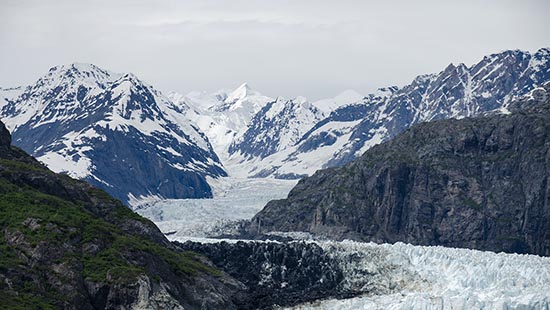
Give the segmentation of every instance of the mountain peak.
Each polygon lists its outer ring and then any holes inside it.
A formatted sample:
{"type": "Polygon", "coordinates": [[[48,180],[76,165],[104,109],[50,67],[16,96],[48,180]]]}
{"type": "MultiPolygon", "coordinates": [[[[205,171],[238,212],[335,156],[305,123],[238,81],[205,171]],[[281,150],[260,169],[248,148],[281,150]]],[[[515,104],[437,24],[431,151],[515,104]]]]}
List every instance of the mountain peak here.
{"type": "Polygon", "coordinates": [[[55,66],[49,69],[49,73],[54,74],[52,73],[63,74],[83,74],[95,72],[107,75],[111,75],[112,73],[97,66],[93,64],[88,63],[84,63],[74,62],[76,63],[63,64],[55,66]]]}
{"type": "Polygon", "coordinates": [[[245,82],[241,84],[237,89],[243,89],[250,90],[250,87],[247,82],[245,82]]]}
{"type": "Polygon", "coordinates": [[[334,101],[338,104],[340,105],[347,104],[355,102],[360,101],[364,96],[360,94],[356,91],[352,89],[347,89],[336,96],[334,97],[334,101]]]}
{"type": "Polygon", "coordinates": [[[245,82],[242,84],[228,95],[228,96],[225,100],[226,103],[232,103],[245,98],[251,95],[258,95],[257,91],[252,90],[248,84],[248,83],[245,82]]]}
{"type": "Polygon", "coordinates": [[[114,81],[113,85],[123,85],[125,84],[137,86],[145,86],[145,83],[142,81],[135,75],[131,73],[126,73],[123,75],[115,81],[114,81]]]}
{"type": "Polygon", "coordinates": [[[333,98],[329,98],[318,100],[312,103],[314,106],[325,113],[329,114],[331,112],[344,105],[351,104],[359,101],[364,97],[353,89],[349,89],[342,92],[333,98]]]}
{"type": "Polygon", "coordinates": [[[55,85],[61,83],[61,81],[71,81],[80,84],[97,85],[103,87],[107,84],[121,77],[121,74],[105,70],[93,64],[85,63],[73,63],[60,65],[50,68],[47,75],[43,76],[40,80],[42,80],[43,84],[50,84],[55,85]]]}

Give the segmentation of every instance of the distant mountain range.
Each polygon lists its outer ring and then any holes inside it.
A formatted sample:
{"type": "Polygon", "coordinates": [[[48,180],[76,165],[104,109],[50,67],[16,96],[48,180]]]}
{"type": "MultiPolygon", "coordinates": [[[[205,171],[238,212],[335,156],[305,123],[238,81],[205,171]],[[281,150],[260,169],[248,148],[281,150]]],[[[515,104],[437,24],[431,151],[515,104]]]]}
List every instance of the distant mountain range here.
{"type": "Polygon", "coordinates": [[[332,98],[311,102],[302,97],[288,99],[267,97],[244,84],[232,91],[220,91],[215,93],[163,94],[131,74],[112,73],[92,65],[76,64],[54,67],[34,84],[25,88],[0,89],[1,117],[13,134],[14,143],[48,165],[52,170],[87,180],[126,202],[134,204],[147,197],[168,198],[202,198],[212,196],[206,178],[229,175],[249,177],[299,178],[313,174],[317,169],[342,165],[356,158],[373,146],[389,139],[415,124],[439,119],[468,117],[491,111],[506,113],[510,102],[550,80],[550,49],[544,48],[534,53],[519,51],[507,51],[487,56],[472,66],[450,64],[440,73],[417,76],[409,85],[381,88],[375,93],[362,96],[350,90],[332,98]]]}

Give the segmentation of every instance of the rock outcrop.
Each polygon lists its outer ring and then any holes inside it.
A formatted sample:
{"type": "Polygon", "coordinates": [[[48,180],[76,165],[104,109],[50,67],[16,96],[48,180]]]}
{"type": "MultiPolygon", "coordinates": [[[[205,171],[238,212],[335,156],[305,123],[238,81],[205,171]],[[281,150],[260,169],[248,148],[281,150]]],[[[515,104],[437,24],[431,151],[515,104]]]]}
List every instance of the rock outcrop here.
{"type": "Polygon", "coordinates": [[[488,115],[484,117],[436,121],[415,126],[388,142],[374,147],[358,159],[343,167],[322,170],[299,182],[286,199],[271,202],[252,219],[251,231],[263,233],[274,231],[305,231],[335,239],[351,238],[358,240],[381,242],[403,241],[421,245],[438,245],[486,250],[550,255],[550,103],[546,94],[550,89],[548,83],[544,89],[540,88],[533,92],[531,98],[510,105],[511,114],[488,115]]]}

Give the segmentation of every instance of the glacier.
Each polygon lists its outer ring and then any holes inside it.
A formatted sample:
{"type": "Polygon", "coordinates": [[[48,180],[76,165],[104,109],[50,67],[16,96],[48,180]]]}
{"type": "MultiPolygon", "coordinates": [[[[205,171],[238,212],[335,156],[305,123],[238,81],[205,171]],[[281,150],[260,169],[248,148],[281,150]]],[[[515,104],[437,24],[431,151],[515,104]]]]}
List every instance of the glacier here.
{"type": "MultiPolygon", "coordinates": [[[[333,299],[321,300],[284,309],[292,310],[373,309],[550,309],[550,257],[500,253],[435,246],[417,246],[403,243],[387,244],[366,243],[346,240],[341,242],[324,240],[315,240],[306,233],[274,233],[272,235],[281,235],[316,243],[329,255],[339,262],[339,268],[344,271],[345,278],[343,284],[349,291],[364,292],[360,296],[347,299],[333,299]]],[[[226,231],[228,224],[251,218],[268,200],[284,197],[297,181],[290,180],[230,178],[208,179],[214,190],[214,199],[159,200],[139,205],[136,211],[154,221],[169,240],[182,242],[191,241],[206,243],[228,242],[235,243],[239,240],[210,238],[226,231]]],[[[248,242],[264,242],[260,241],[241,240],[248,242]]]]}
{"type": "Polygon", "coordinates": [[[135,203],[134,210],[141,215],[152,220],[167,237],[173,241],[184,241],[191,237],[207,237],[227,233],[226,229],[233,224],[238,224],[239,221],[251,219],[270,200],[285,198],[292,187],[296,186],[297,180],[257,179],[252,179],[233,177],[226,177],[222,178],[206,178],[213,191],[213,199],[155,199],[135,203]]]}
{"type": "Polygon", "coordinates": [[[435,246],[416,246],[402,243],[390,244],[363,243],[351,241],[335,242],[326,241],[317,243],[330,255],[336,256],[346,272],[345,277],[347,285],[362,288],[369,293],[359,297],[338,300],[334,299],[318,301],[289,308],[294,310],[333,309],[349,310],[372,309],[550,309],[550,257],[487,252],[475,250],[450,248],[435,246]]]}

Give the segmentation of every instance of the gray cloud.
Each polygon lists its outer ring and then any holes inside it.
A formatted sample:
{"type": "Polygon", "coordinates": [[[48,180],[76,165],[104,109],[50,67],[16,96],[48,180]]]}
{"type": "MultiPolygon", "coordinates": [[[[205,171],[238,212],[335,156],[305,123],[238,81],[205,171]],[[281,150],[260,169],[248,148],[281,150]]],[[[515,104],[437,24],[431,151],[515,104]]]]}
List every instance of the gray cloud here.
{"type": "Polygon", "coordinates": [[[469,1],[400,1],[240,0],[153,1],[137,0],[54,1],[50,0],[0,0],[0,87],[31,83],[53,65],[77,61],[90,62],[114,71],[134,73],[162,90],[191,91],[234,87],[244,81],[267,95],[293,97],[301,94],[313,99],[334,95],[350,87],[364,93],[378,87],[409,82],[415,75],[439,71],[450,62],[471,64],[487,54],[507,49],[535,50],[550,45],[550,22],[546,15],[550,10],[550,2],[543,0],[511,1],[507,0],[469,1]]]}

